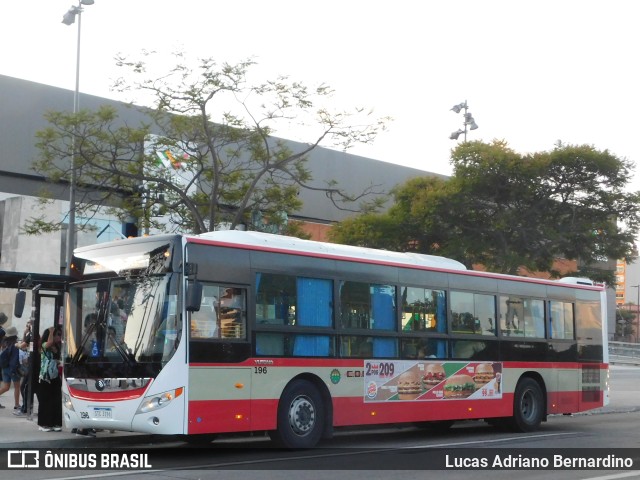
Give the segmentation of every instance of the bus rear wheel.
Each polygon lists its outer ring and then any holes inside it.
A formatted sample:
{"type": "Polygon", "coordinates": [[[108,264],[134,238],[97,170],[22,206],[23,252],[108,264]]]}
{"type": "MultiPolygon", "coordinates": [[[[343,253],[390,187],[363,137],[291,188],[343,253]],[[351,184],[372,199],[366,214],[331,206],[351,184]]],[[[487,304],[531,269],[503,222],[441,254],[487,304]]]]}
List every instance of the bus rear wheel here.
{"type": "Polygon", "coordinates": [[[322,398],[317,388],[310,382],[306,380],[295,380],[285,388],[278,405],[277,420],[277,430],[270,432],[270,436],[278,445],[286,448],[297,449],[312,448],[318,443],[324,430],[325,414],[322,398]]]}
{"type": "Polygon", "coordinates": [[[514,430],[521,432],[530,432],[538,429],[545,415],[545,405],[543,393],[539,383],[535,380],[531,378],[525,377],[520,380],[517,385],[514,396],[514,401],[513,416],[511,420],[511,425],[514,430]]]}

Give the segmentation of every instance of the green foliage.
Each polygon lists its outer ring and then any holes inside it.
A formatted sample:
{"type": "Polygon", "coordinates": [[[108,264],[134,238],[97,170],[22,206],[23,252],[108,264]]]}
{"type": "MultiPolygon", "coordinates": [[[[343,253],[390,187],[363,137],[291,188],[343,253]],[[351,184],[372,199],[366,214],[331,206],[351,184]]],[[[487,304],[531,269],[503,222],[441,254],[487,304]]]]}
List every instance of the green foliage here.
{"type": "Polygon", "coordinates": [[[618,308],[616,311],[616,323],[615,336],[616,340],[621,339],[630,339],[630,337],[636,336],[636,326],[637,318],[636,313],[630,310],[622,308],[618,308]]]}
{"type": "Polygon", "coordinates": [[[634,242],[638,232],[639,194],[624,192],[631,176],[631,163],[589,146],[558,145],[551,151],[525,155],[516,154],[503,140],[492,143],[468,142],[461,144],[452,152],[453,176],[447,181],[431,178],[412,179],[394,191],[395,204],[385,214],[368,214],[350,219],[333,230],[331,239],[339,242],[442,255],[459,260],[469,267],[479,264],[493,271],[515,274],[520,268],[557,274],[552,267],[556,257],[580,261],[580,275],[614,284],[613,272],[602,262],[617,259],[633,260],[635,253],[634,242]]]}
{"type": "MultiPolygon", "coordinates": [[[[266,218],[280,231],[286,230],[287,214],[302,207],[298,191],[305,188],[320,189],[311,185],[311,175],[306,166],[307,155],[320,144],[347,149],[355,143],[369,143],[384,128],[388,118],[374,119],[359,109],[348,112],[329,112],[323,103],[333,92],[324,85],[314,89],[283,77],[256,84],[249,83],[249,71],[255,62],[247,60],[234,65],[226,63],[219,65],[212,59],[200,59],[195,68],[189,66],[182,53],[177,53],[176,65],[154,76],[151,72],[153,53],[145,52],[142,60],[117,59],[117,64],[128,72],[114,84],[117,91],[135,93],[136,103],[147,103],[146,108],[140,110],[146,123],[133,126],[126,123],[112,107],[103,107],[95,111],[46,113],[49,126],[36,134],[40,157],[33,165],[34,170],[54,183],[68,183],[74,167],[80,196],[76,210],[80,218],[91,218],[99,208],[106,208],[121,218],[138,218],[141,231],[150,229],[202,233],[224,222],[231,228],[243,223],[250,228],[264,228],[266,218]],[[306,125],[309,142],[301,144],[288,143],[273,136],[281,129],[294,124],[306,125]],[[254,224],[254,212],[260,212],[261,221],[254,224]]],[[[376,192],[374,186],[357,195],[347,193],[333,183],[322,189],[337,207],[357,211],[351,206],[357,200],[376,192]]],[[[60,227],[62,223],[45,225],[43,219],[34,219],[24,229],[32,234],[60,227]]]]}

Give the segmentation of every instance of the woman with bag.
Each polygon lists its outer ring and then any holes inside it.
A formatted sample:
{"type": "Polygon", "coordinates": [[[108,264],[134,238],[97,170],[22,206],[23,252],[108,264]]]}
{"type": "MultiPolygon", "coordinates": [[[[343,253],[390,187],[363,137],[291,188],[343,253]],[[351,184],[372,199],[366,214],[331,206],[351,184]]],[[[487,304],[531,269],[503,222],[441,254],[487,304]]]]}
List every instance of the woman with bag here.
{"type": "Polygon", "coordinates": [[[59,326],[55,326],[45,330],[41,339],[41,365],[39,377],[38,400],[38,420],[39,430],[48,432],[53,431],[61,431],[62,419],[62,405],[61,388],[62,384],[58,368],[58,364],[61,357],[61,330],[59,326]]]}
{"type": "MultiPolygon", "coordinates": [[[[20,409],[20,389],[21,377],[18,370],[19,364],[19,352],[16,344],[18,332],[15,326],[11,326],[6,329],[6,334],[2,344],[2,351],[0,354],[0,364],[2,371],[2,385],[0,388],[0,396],[10,390],[12,382],[14,386],[14,410],[20,409]]],[[[5,407],[0,405],[0,409],[5,407]]]]}
{"type": "Polygon", "coordinates": [[[32,321],[29,319],[26,324],[22,340],[19,344],[19,363],[20,361],[19,371],[22,377],[21,387],[20,388],[22,399],[22,407],[18,410],[14,410],[13,415],[18,416],[25,416],[32,412],[32,408],[33,396],[31,391],[32,387],[31,382],[31,373],[30,369],[31,355],[29,351],[33,336],[32,331],[32,321]]]}

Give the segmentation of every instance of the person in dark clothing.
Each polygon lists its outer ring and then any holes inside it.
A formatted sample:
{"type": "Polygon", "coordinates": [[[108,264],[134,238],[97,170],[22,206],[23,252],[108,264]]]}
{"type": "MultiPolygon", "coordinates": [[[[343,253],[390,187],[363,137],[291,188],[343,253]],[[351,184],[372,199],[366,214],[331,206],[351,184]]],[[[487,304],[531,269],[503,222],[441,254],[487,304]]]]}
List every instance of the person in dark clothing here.
{"type": "MultiPolygon", "coordinates": [[[[0,362],[1,368],[2,384],[0,387],[0,395],[8,392],[13,384],[14,388],[14,409],[19,409],[20,391],[21,376],[18,369],[19,363],[19,350],[16,345],[18,332],[16,327],[12,326],[6,329],[6,335],[3,340],[1,345],[0,362]]],[[[0,405],[0,409],[5,407],[0,405]]]]}
{"type": "Polygon", "coordinates": [[[26,373],[23,377],[20,389],[22,398],[22,404],[20,409],[13,412],[14,415],[19,416],[25,416],[31,412],[33,395],[31,391],[32,387],[31,382],[32,375],[31,368],[31,356],[29,350],[33,337],[31,320],[29,320],[26,325],[23,335],[22,343],[19,345],[22,351],[22,355],[26,356],[26,361],[23,363],[26,369],[26,373]]]}
{"type": "Polygon", "coordinates": [[[4,327],[3,327],[8,320],[7,316],[4,312],[0,312],[0,345],[4,339],[6,333],[4,327]]]}
{"type": "Polygon", "coordinates": [[[57,365],[61,357],[61,330],[59,326],[55,326],[45,330],[41,339],[41,366],[39,378],[38,399],[39,404],[38,413],[38,420],[39,430],[48,432],[53,431],[61,431],[62,419],[62,408],[61,377],[58,370],[57,365]],[[56,369],[50,364],[55,361],[56,369]]]}

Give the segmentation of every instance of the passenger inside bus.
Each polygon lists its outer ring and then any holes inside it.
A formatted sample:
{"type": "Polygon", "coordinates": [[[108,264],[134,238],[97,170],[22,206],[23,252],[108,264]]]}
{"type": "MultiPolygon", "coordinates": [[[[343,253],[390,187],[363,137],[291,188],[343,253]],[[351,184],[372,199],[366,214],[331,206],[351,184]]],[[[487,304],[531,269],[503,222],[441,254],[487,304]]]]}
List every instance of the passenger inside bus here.
{"type": "Polygon", "coordinates": [[[245,291],[240,288],[226,287],[214,285],[205,285],[201,302],[200,309],[190,313],[190,330],[191,338],[197,339],[244,338],[246,330],[246,310],[245,291]]]}
{"type": "Polygon", "coordinates": [[[411,340],[403,342],[403,358],[414,359],[447,358],[446,347],[446,340],[442,339],[435,339],[431,338],[429,339],[411,340]]]}
{"type": "Polygon", "coordinates": [[[219,302],[218,310],[219,326],[221,337],[226,338],[240,338],[244,336],[245,308],[244,292],[238,288],[226,288],[219,302]]]}

